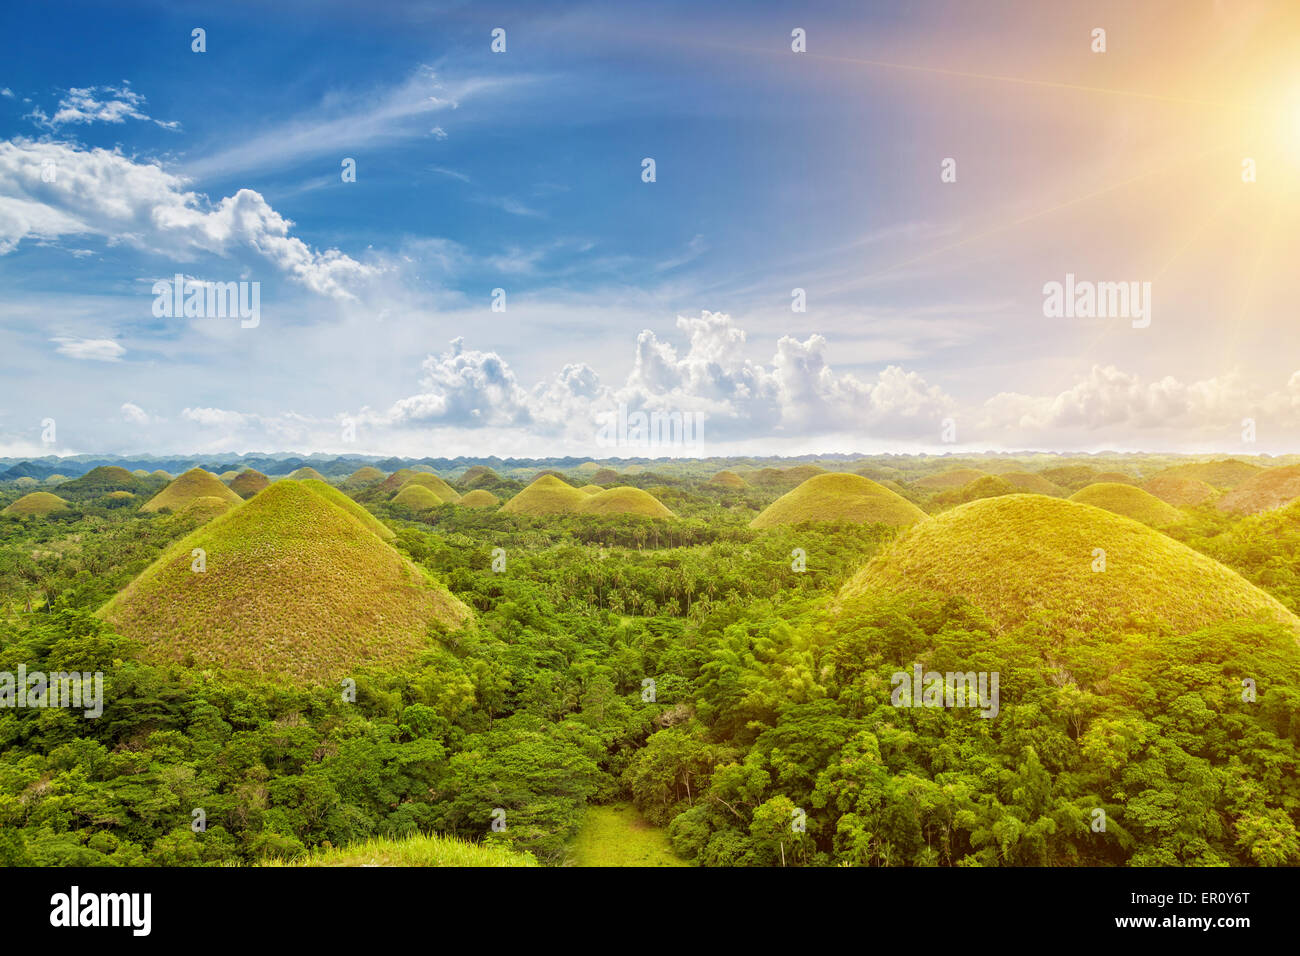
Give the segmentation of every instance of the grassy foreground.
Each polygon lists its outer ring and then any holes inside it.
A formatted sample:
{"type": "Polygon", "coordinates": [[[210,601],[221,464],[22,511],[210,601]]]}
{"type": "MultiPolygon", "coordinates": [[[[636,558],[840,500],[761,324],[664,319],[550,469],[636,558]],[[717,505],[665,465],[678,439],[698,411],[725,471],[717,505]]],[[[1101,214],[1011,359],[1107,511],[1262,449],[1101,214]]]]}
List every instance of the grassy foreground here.
{"type": "Polygon", "coordinates": [[[673,852],[665,831],[646,822],[631,803],[617,803],[608,805],[591,805],[587,808],[582,825],[571,846],[574,865],[582,867],[678,867],[690,865],[673,852]]]}
{"type": "Polygon", "coordinates": [[[539,865],[531,854],[513,851],[505,847],[480,844],[453,837],[422,834],[402,839],[372,839],[346,847],[313,851],[308,854],[290,859],[262,861],[259,866],[288,867],[350,867],[373,866],[400,867],[535,867],[539,865]]]}

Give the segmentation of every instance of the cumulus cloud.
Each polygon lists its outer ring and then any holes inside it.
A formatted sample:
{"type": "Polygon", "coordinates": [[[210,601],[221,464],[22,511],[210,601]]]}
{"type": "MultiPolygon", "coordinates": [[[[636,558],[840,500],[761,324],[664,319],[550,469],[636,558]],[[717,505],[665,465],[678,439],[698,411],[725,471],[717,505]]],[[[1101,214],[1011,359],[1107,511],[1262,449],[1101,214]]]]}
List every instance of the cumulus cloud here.
{"type": "Polygon", "coordinates": [[[127,402],[122,404],[120,408],[124,421],[130,424],[137,425],[148,425],[152,420],[148,413],[141,407],[131,402],[127,402]]]}
{"type": "Polygon", "coordinates": [[[70,88],[60,100],[53,115],[48,115],[38,106],[27,116],[39,126],[54,131],[68,124],[87,124],[97,122],[120,124],[129,119],[154,122],[163,128],[178,129],[179,123],[154,120],[143,111],[146,99],[125,83],[120,87],[104,86],[80,88],[70,88]]]}
{"type": "Polygon", "coordinates": [[[422,392],[399,400],[382,419],[391,424],[442,424],[466,426],[520,426],[528,424],[531,418],[526,394],[508,365],[497,353],[466,350],[462,338],[456,338],[445,353],[427,356],[423,363],[422,392]]]}
{"type": "Polygon", "coordinates": [[[11,253],[24,238],[52,239],[65,234],[96,235],[159,253],[191,259],[202,253],[226,256],[247,249],[267,260],[296,281],[319,294],[341,299],[355,299],[354,287],[380,272],[376,267],[361,264],[336,249],[315,250],[289,232],[293,224],[274,210],[259,193],[245,188],[215,203],[186,188],[186,181],[153,164],[137,162],[114,151],[100,149],[84,150],[70,144],[17,140],[0,143],[0,255],[11,253]]]}
{"type": "Polygon", "coordinates": [[[50,339],[57,345],[56,351],[60,354],[77,360],[118,361],[126,353],[126,349],[113,340],[105,339],[91,339],[67,336],[50,339]]]}

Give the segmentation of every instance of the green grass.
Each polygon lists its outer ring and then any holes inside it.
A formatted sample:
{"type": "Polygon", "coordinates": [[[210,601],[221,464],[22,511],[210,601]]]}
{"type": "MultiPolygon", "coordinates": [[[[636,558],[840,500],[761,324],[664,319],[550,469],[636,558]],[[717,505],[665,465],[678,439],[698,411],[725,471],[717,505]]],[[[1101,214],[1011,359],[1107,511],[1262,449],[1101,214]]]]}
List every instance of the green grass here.
{"type": "Polygon", "coordinates": [[[387,476],[385,472],[372,466],[363,466],[355,471],[349,476],[348,481],[355,484],[370,484],[384,480],[387,476]]]}
{"type": "Polygon", "coordinates": [[[556,476],[543,474],[512,498],[501,508],[501,512],[531,515],[578,512],[589,497],[556,476]]]}
{"type": "Polygon", "coordinates": [[[183,510],[199,498],[216,498],[234,504],[240,503],[243,499],[215,475],[202,469],[194,468],[177,477],[160,492],[141,507],[141,512],[156,512],[167,508],[176,513],[183,510]]]}
{"type": "Polygon", "coordinates": [[[418,835],[402,839],[371,839],[345,847],[317,850],[296,858],[264,861],[257,865],[265,867],[353,867],[372,866],[395,867],[538,867],[538,862],[531,854],[514,851],[506,847],[475,843],[454,837],[435,835],[418,835]]]}
{"type": "Polygon", "coordinates": [[[725,470],[717,473],[709,480],[708,484],[720,486],[737,490],[743,489],[749,487],[749,483],[744,479],[733,471],[725,470]]]}
{"type": "Polygon", "coordinates": [[[667,834],[664,830],[649,825],[631,803],[618,803],[607,805],[588,805],[583,822],[570,847],[573,865],[581,867],[682,867],[690,864],[673,853],[667,834]]]}
{"type": "Polygon", "coordinates": [[[493,507],[499,504],[499,499],[490,492],[483,489],[475,489],[464,495],[458,503],[462,506],[473,508],[484,508],[493,507]]]}
{"type": "Polygon", "coordinates": [[[1087,486],[1071,495],[1069,500],[1093,506],[1143,523],[1152,527],[1166,527],[1186,520],[1187,515],[1141,488],[1115,482],[1099,482],[1087,486]]]}
{"type": "Polygon", "coordinates": [[[392,503],[419,512],[431,510],[440,506],[445,503],[433,490],[412,480],[406,483],[392,499],[392,503]]]}
{"type": "Polygon", "coordinates": [[[338,489],[322,481],[308,479],[302,483],[315,493],[348,512],[381,539],[385,541],[391,541],[396,537],[395,533],[364,507],[338,489]]]}
{"type": "Polygon", "coordinates": [[[1144,626],[1159,620],[1185,633],[1215,622],[1243,618],[1263,618],[1284,623],[1300,634],[1300,620],[1274,599],[1225,566],[1136,521],[1085,504],[1039,495],[1011,495],[971,502],[916,526],[888,545],[842,588],[842,599],[880,591],[927,591],[964,598],[983,609],[1000,632],[1039,617],[1046,632],[1057,635],[1144,626]],[[1105,571],[1094,571],[1095,548],[1105,551],[1105,571]]]}
{"type": "Polygon", "coordinates": [[[915,481],[915,487],[931,491],[961,488],[986,475],[985,471],[969,468],[959,468],[923,477],[915,481]]]}
{"type": "Polygon", "coordinates": [[[460,494],[446,482],[435,474],[418,473],[414,475],[400,486],[404,489],[413,486],[419,486],[427,489],[437,496],[441,503],[454,503],[460,500],[460,494]]]}
{"type": "Polygon", "coordinates": [[[249,498],[266,488],[270,483],[268,476],[254,469],[245,469],[231,480],[229,488],[242,498],[249,498]]]}
{"type": "Polygon", "coordinates": [[[501,481],[501,477],[490,467],[482,465],[475,465],[467,469],[458,479],[458,483],[467,488],[474,488],[489,484],[494,484],[501,481]]]}
{"type": "Polygon", "coordinates": [[[214,667],[271,674],[296,684],[334,681],[365,665],[398,665],[431,647],[430,628],[457,628],[471,616],[468,609],[399,552],[380,540],[361,519],[303,483],[284,479],[174,544],[98,612],[124,635],[144,640],[152,657],[214,667]],[[206,551],[206,571],[192,571],[192,549],[206,551]]]}
{"type": "Polygon", "coordinates": [[[1168,504],[1178,507],[1200,505],[1212,499],[1217,493],[1216,489],[1205,481],[1189,476],[1161,474],[1144,483],[1141,488],[1168,504]]]}
{"type": "Polygon", "coordinates": [[[751,521],[750,527],[760,529],[811,522],[823,523],[844,521],[865,524],[884,524],[897,527],[906,527],[926,519],[924,512],[898,494],[867,478],[857,475],[841,473],[826,473],[810,478],[775,501],[751,521]]]}
{"type": "Polygon", "coordinates": [[[1233,488],[1248,480],[1264,470],[1261,466],[1235,459],[1228,459],[1208,462],[1192,463],[1170,467],[1160,472],[1154,477],[1167,476],[1188,477],[1197,479],[1219,489],[1233,488]]]}
{"type": "Polygon", "coordinates": [[[294,471],[286,477],[290,480],[300,481],[310,479],[325,481],[324,476],[315,469],[308,466],[304,466],[294,471]]]}
{"type": "Polygon", "coordinates": [[[641,489],[629,486],[622,486],[613,488],[588,496],[579,509],[580,513],[606,516],[629,514],[657,518],[673,518],[675,514],[651,494],[641,489]]]}

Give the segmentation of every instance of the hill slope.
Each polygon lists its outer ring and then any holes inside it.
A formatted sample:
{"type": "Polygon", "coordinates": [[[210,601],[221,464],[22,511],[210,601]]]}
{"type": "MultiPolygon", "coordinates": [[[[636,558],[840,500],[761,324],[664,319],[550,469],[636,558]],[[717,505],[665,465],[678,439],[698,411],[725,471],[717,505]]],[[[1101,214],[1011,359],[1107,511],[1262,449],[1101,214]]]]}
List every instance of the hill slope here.
{"type": "Polygon", "coordinates": [[[1047,631],[1057,635],[1119,628],[1145,621],[1162,621],[1185,633],[1216,621],[1259,616],[1286,624],[1300,635],[1300,621],[1278,602],[1220,563],[1138,522],[1081,503],[1035,495],[1012,495],[971,502],[912,528],[875,557],[842,588],[841,597],[852,597],[880,589],[932,591],[965,598],[985,611],[999,630],[1007,630],[1042,614],[1047,631]],[[1105,570],[1094,572],[1095,548],[1105,551],[1105,570]]]}
{"type": "Polygon", "coordinates": [[[896,527],[906,527],[926,519],[925,513],[896,493],[871,480],[858,475],[839,473],[827,473],[810,478],[772,503],[750,522],[750,527],[759,529],[810,522],[827,522],[846,521],[864,524],[880,523],[896,527]]]}
{"type": "Polygon", "coordinates": [[[501,512],[515,514],[534,515],[577,512],[587,500],[588,496],[555,476],[545,474],[535,480],[502,506],[501,512]]]}
{"type": "Polygon", "coordinates": [[[234,504],[241,502],[242,498],[215,475],[200,468],[194,468],[177,477],[160,492],[141,507],[141,512],[155,512],[165,509],[178,513],[199,498],[215,498],[234,504]]]}
{"type": "Polygon", "coordinates": [[[1211,499],[1216,493],[1214,487],[1202,480],[1187,476],[1163,474],[1150,479],[1141,486],[1144,490],[1168,504],[1178,507],[1200,505],[1211,499]]]}
{"type": "Polygon", "coordinates": [[[1223,495],[1215,504],[1219,510],[1236,514],[1256,514],[1285,506],[1300,497],[1300,465],[1263,469],[1223,495]]]}
{"type": "Polygon", "coordinates": [[[749,487],[749,483],[744,479],[733,471],[728,470],[724,470],[719,472],[709,479],[708,484],[736,490],[740,490],[749,487]]]}
{"type": "Polygon", "coordinates": [[[464,495],[457,504],[472,508],[482,508],[493,507],[499,504],[499,499],[490,492],[483,489],[475,489],[464,495]]]}
{"type": "Polygon", "coordinates": [[[270,483],[270,479],[263,473],[254,469],[246,469],[231,480],[230,489],[242,498],[248,498],[266,488],[270,483]]]}
{"type": "Polygon", "coordinates": [[[49,492],[33,492],[19,498],[2,510],[0,514],[15,516],[39,516],[69,510],[69,503],[62,498],[49,492]]]}
{"type": "Polygon", "coordinates": [[[619,486],[588,496],[578,509],[580,513],[607,516],[630,514],[656,518],[673,518],[675,514],[652,495],[641,489],[629,486],[619,486]]]}
{"type": "Polygon", "coordinates": [[[1153,527],[1165,527],[1187,519],[1185,514],[1146,491],[1132,485],[1113,482],[1102,482],[1089,485],[1071,495],[1069,500],[1094,506],[1136,520],[1153,527]]]}
{"type": "Polygon", "coordinates": [[[392,504],[408,508],[414,511],[426,511],[439,507],[445,503],[432,489],[412,481],[405,484],[402,488],[391,500],[392,504]]]}
{"type": "Polygon", "coordinates": [[[300,482],[283,480],[177,542],[98,612],[123,634],[146,641],[150,655],[204,666],[251,670],[301,684],[335,680],[366,664],[396,664],[430,647],[429,627],[456,628],[469,619],[469,610],[402,555],[381,541],[357,518],[300,482]],[[192,571],[193,549],[206,551],[206,571],[192,571]]]}
{"type": "Polygon", "coordinates": [[[1235,459],[1226,459],[1208,462],[1192,463],[1170,467],[1158,473],[1155,477],[1173,476],[1194,478],[1219,489],[1231,489],[1265,470],[1261,466],[1235,459]]]}
{"type": "Polygon", "coordinates": [[[396,537],[395,533],[364,507],[333,486],[318,480],[308,479],[302,483],[315,493],[348,512],[382,540],[391,541],[396,537]]]}
{"type": "Polygon", "coordinates": [[[414,475],[401,485],[402,489],[411,486],[416,485],[429,489],[443,503],[456,503],[460,498],[460,494],[446,482],[435,474],[418,473],[414,475]]]}
{"type": "Polygon", "coordinates": [[[423,834],[397,839],[374,838],[347,846],[315,851],[309,854],[289,860],[272,860],[260,862],[259,866],[322,867],[353,867],[372,866],[395,867],[536,867],[540,865],[531,854],[516,851],[504,846],[475,843],[455,837],[423,834]]]}

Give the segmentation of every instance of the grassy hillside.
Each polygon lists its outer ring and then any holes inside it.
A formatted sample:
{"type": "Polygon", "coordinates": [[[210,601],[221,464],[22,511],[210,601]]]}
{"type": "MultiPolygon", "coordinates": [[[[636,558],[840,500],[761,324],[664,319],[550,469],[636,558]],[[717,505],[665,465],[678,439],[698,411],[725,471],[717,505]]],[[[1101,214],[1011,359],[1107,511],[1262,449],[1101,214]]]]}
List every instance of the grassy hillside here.
{"type": "Polygon", "coordinates": [[[438,507],[445,503],[433,490],[414,481],[410,481],[404,485],[391,500],[392,504],[407,508],[419,512],[428,511],[438,507]]]}
{"type": "Polygon", "coordinates": [[[270,483],[270,479],[263,473],[254,469],[246,469],[234,477],[230,483],[230,489],[241,497],[246,499],[251,497],[267,487],[270,483]]]}
{"type": "Polygon", "coordinates": [[[364,507],[333,486],[321,481],[309,479],[302,483],[318,495],[346,511],[382,540],[391,541],[396,537],[395,533],[364,507]]]}
{"type": "Polygon", "coordinates": [[[709,480],[708,484],[736,490],[744,489],[749,487],[749,483],[733,471],[725,470],[717,473],[709,480]]]}
{"type": "Polygon", "coordinates": [[[661,828],[650,825],[631,803],[622,802],[608,805],[591,805],[587,807],[580,830],[570,846],[573,865],[581,867],[681,867],[690,865],[674,853],[666,832],[661,828]]]}
{"type": "Polygon", "coordinates": [[[1061,488],[1041,475],[1027,472],[1008,472],[999,476],[1020,492],[1040,494],[1054,496],[1061,496],[1065,494],[1061,488]]]}
{"type": "Polygon", "coordinates": [[[18,499],[2,510],[0,514],[22,517],[29,516],[40,516],[69,510],[69,503],[60,497],[48,492],[32,492],[18,499]]]}
{"type": "Polygon", "coordinates": [[[502,513],[530,515],[571,513],[579,511],[589,497],[554,475],[542,475],[508,501],[501,508],[502,513]]]}
{"type": "Polygon", "coordinates": [[[932,591],[965,598],[987,612],[997,628],[1005,630],[1037,617],[1054,634],[1139,627],[1141,622],[1159,621],[1186,633],[1216,621],[1260,617],[1284,623],[1300,633],[1300,620],[1275,600],[1221,564],[1136,521],[1085,504],[1038,495],[1015,495],[975,501],[915,526],[870,561],[841,591],[842,598],[878,591],[932,591]],[[1105,570],[1094,572],[1097,548],[1105,552],[1105,570]]]}
{"type": "Polygon", "coordinates": [[[918,488],[934,491],[960,488],[986,475],[985,471],[969,468],[959,468],[920,478],[914,484],[918,488]]]}
{"type": "Polygon", "coordinates": [[[290,480],[299,481],[310,479],[317,480],[324,482],[325,478],[322,474],[312,467],[304,466],[293,471],[288,477],[290,480]]]}
{"type": "Polygon", "coordinates": [[[418,485],[428,489],[443,503],[455,503],[460,499],[460,494],[446,482],[435,474],[427,474],[421,473],[411,477],[407,482],[403,483],[402,488],[418,485]]]}
{"type": "Polygon", "coordinates": [[[135,476],[125,469],[117,466],[98,466],[79,478],[66,482],[59,486],[60,496],[73,500],[81,500],[104,495],[111,491],[120,490],[139,493],[149,487],[148,482],[135,476]]]}
{"type": "Polygon", "coordinates": [[[1163,470],[1153,477],[1187,477],[1202,481],[1218,489],[1231,489],[1265,470],[1260,466],[1235,459],[1225,459],[1216,461],[1178,465],[1163,470]]]}
{"type": "Polygon", "coordinates": [[[469,489],[478,488],[499,483],[502,479],[492,468],[482,465],[475,465],[467,469],[459,478],[458,483],[469,489]]]}
{"type": "Polygon", "coordinates": [[[430,834],[398,839],[374,838],[347,846],[320,850],[289,859],[263,861],[260,866],[306,867],[535,867],[540,865],[531,854],[518,852],[504,846],[476,843],[453,837],[430,834]]]}
{"type": "Polygon", "coordinates": [[[1136,520],[1153,527],[1165,527],[1186,520],[1187,515],[1137,486],[1112,482],[1104,482],[1090,485],[1074,493],[1069,500],[1093,506],[1136,520]]]}
{"type": "Polygon", "coordinates": [[[1187,476],[1163,474],[1151,479],[1141,485],[1142,489],[1153,495],[1166,503],[1176,507],[1198,506],[1212,499],[1217,493],[1215,488],[1203,480],[1187,476]]]}
{"type": "Polygon", "coordinates": [[[409,468],[400,468],[389,475],[382,483],[380,487],[385,492],[391,494],[396,492],[404,483],[421,473],[409,468]]]}
{"type": "Polygon", "coordinates": [[[160,492],[141,507],[142,512],[155,512],[168,509],[175,513],[183,510],[197,499],[207,497],[226,501],[232,504],[241,502],[242,498],[215,475],[202,469],[194,468],[177,477],[160,492]]]}
{"type": "Polygon", "coordinates": [[[1215,504],[1219,510],[1240,515],[1256,514],[1285,506],[1300,497],[1300,465],[1265,468],[1223,495],[1215,504]]]}
{"type": "Polygon", "coordinates": [[[363,466],[355,471],[348,477],[348,481],[354,484],[361,485],[366,485],[381,481],[387,477],[386,473],[372,466],[363,466]]]}
{"type": "Polygon", "coordinates": [[[772,503],[749,523],[751,528],[761,529],[812,522],[835,522],[844,521],[862,524],[884,524],[896,527],[906,527],[926,519],[924,512],[896,493],[862,476],[839,473],[828,473],[810,478],[772,503]]]}
{"type": "Polygon", "coordinates": [[[499,499],[491,493],[482,489],[475,489],[464,495],[458,503],[462,506],[473,508],[487,508],[494,507],[499,504],[499,499]]]}
{"type": "Polygon", "coordinates": [[[655,518],[668,518],[675,517],[674,513],[652,495],[641,489],[629,486],[619,486],[587,497],[579,509],[580,513],[606,516],[613,515],[631,514],[655,518]]]}
{"type": "Polygon", "coordinates": [[[364,664],[399,663],[429,647],[429,627],[456,628],[469,618],[469,610],[373,533],[362,521],[300,482],[283,480],[173,545],[99,612],[122,633],[148,642],[150,655],[165,659],[272,674],[298,684],[336,680],[364,664]],[[206,551],[206,571],[192,571],[193,549],[206,551]]]}

